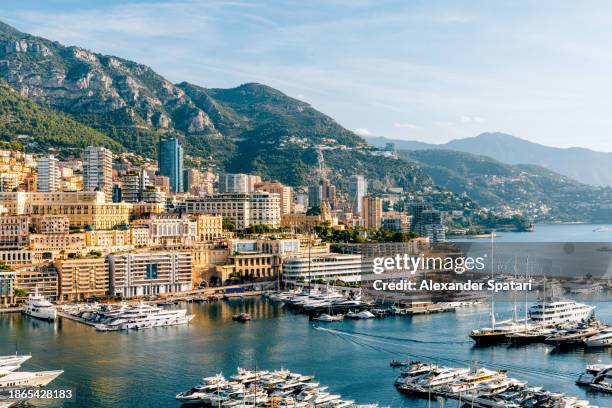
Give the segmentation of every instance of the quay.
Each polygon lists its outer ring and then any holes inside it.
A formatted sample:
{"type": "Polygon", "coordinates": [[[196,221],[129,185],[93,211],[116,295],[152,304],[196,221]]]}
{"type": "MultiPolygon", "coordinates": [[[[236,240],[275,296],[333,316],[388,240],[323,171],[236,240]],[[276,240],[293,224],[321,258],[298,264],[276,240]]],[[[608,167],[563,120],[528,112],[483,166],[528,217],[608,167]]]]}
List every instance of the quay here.
{"type": "Polygon", "coordinates": [[[6,307],[4,308],[0,308],[0,314],[7,313],[17,313],[22,311],[22,307],[6,307]]]}

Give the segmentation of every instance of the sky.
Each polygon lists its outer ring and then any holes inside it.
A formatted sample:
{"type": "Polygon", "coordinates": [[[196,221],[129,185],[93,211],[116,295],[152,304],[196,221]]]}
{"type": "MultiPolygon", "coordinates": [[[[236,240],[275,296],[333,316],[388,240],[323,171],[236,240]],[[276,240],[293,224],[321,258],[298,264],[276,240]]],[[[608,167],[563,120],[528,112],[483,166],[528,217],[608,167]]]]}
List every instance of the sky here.
{"type": "Polygon", "coordinates": [[[187,81],[206,87],[233,87],[246,82],[264,83],[304,101],[359,134],[439,143],[497,130],[543,144],[562,147],[577,146],[612,152],[612,1],[458,1],[314,0],[290,1],[218,0],[136,1],[22,0],[2,4],[0,19],[22,31],[106,54],[115,55],[148,65],[173,82],[187,81]]]}

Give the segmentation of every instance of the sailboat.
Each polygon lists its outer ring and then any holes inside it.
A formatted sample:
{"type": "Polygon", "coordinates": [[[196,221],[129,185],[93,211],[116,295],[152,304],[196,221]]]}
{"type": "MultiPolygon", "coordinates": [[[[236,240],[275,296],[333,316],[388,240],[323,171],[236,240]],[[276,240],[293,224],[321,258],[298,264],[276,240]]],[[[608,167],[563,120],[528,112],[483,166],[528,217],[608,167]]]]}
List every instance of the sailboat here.
{"type": "MultiPolygon", "coordinates": [[[[491,296],[491,312],[490,310],[491,323],[490,327],[472,330],[469,334],[470,338],[475,341],[477,345],[491,345],[508,342],[508,336],[509,336],[515,333],[527,331],[529,327],[527,324],[527,318],[523,324],[518,321],[516,303],[514,306],[514,319],[501,322],[496,322],[495,315],[495,304],[494,291],[491,296]]],[[[492,280],[494,277],[494,238],[492,235],[491,240],[491,262],[492,280]]]]}

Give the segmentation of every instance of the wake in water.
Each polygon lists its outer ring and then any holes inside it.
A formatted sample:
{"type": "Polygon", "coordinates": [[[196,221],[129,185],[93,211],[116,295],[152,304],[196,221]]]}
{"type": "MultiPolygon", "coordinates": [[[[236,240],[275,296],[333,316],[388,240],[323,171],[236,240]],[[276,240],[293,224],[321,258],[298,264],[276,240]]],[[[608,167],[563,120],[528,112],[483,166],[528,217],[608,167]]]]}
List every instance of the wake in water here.
{"type": "MultiPolygon", "coordinates": [[[[327,328],[314,325],[313,329],[331,334],[362,347],[374,350],[394,356],[403,355],[415,359],[426,360],[448,364],[455,364],[461,366],[470,366],[473,361],[436,355],[417,354],[412,351],[401,351],[397,348],[407,349],[410,345],[405,343],[436,344],[453,344],[453,342],[448,342],[443,341],[437,342],[424,342],[416,340],[377,335],[366,333],[327,328]],[[396,339],[404,342],[403,344],[390,341],[396,339]]],[[[565,371],[542,368],[533,368],[503,363],[483,361],[478,361],[485,365],[518,373],[522,373],[536,377],[553,377],[565,380],[569,379],[574,380],[580,373],[565,371]]],[[[454,342],[464,344],[470,342],[454,342]]]]}
{"type": "Polygon", "coordinates": [[[314,326],[314,328],[318,330],[339,332],[340,333],[360,335],[376,338],[382,339],[399,341],[412,343],[427,344],[462,344],[473,343],[470,341],[431,341],[399,337],[379,335],[368,333],[338,329],[334,329],[324,328],[320,326],[314,326]]]}

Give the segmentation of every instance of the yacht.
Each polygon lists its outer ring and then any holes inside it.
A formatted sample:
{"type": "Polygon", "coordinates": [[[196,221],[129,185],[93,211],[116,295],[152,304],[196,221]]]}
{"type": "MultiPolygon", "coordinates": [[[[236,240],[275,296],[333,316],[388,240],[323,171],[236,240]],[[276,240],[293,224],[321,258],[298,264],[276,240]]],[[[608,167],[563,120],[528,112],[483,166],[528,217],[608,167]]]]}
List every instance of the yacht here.
{"type": "Polygon", "coordinates": [[[579,325],[568,330],[561,330],[553,334],[545,339],[544,342],[548,344],[555,345],[556,347],[573,346],[585,344],[588,339],[599,333],[601,329],[595,324],[591,325],[579,325]]]}
{"type": "Polygon", "coordinates": [[[361,319],[367,319],[374,318],[375,316],[374,314],[369,311],[365,310],[358,313],[357,314],[358,318],[361,319]]]}
{"type": "Polygon", "coordinates": [[[523,333],[526,332],[532,328],[532,324],[528,323],[511,320],[497,323],[493,319],[493,324],[489,327],[488,327],[470,331],[469,337],[475,341],[477,345],[489,345],[508,342],[509,336],[519,333],[523,333]]]}
{"type": "Polygon", "coordinates": [[[607,393],[612,393],[612,368],[607,368],[598,373],[593,380],[589,385],[591,389],[607,393]]]}
{"type": "Polygon", "coordinates": [[[568,323],[579,323],[587,320],[592,317],[595,307],[570,300],[558,299],[541,299],[535,304],[529,308],[529,317],[534,323],[546,326],[551,326],[568,323]]]}
{"type": "Polygon", "coordinates": [[[608,371],[612,371],[612,364],[592,364],[586,366],[585,372],[580,375],[575,384],[582,385],[590,385],[597,376],[602,373],[608,371]]]}
{"type": "Polygon", "coordinates": [[[324,313],[317,317],[313,318],[313,320],[315,320],[323,322],[333,322],[340,321],[344,319],[344,315],[332,315],[324,313]]]}
{"type": "Polygon", "coordinates": [[[19,355],[15,354],[15,355],[0,356],[0,370],[4,367],[11,366],[18,366],[22,365],[25,361],[29,360],[32,357],[29,355],[19,355]]]}
{"type": "Polygon", "coordinates": [[[63,373],[63,370],[56,370],[52,371],[32,372],[10,372],[0,376],[0,388],[12,388],[35,387],[45,386],[63,373]]]}
{"type": "Polygon", "coordinates": [[[512,344],[525,344],[544,341],[548,337],[554,333],[554,329],[550,328],[535,328],[522,332],[516,332],[506,336],[512,344]]]}
{"type": "Polygon", "coordinates": [[[41,295],[36,290],[34,294],[30,294],[23,307],[23,313],[30,316],[41,319],[51,321],[56,319],[57,313],[53,305],[41,295]]]}
{"type": "Polygon", "coordinates": [[[127,308],[120,313],[111,318],[103,319],[100,323],[95,325],[96,329],[102,331],[110,331],[134,329],[142,329],[156,327],[186,324],[193,319],[194,315],[187,315],[185,309],[164,309],[142,303],[127,308]]]}
{"type": "Polygon", "coordinates": [[[506,379],[506,371],[495,371],[484,368],[480,368],[460,377],[448,384],[442,387],[441,390],[454,394],[460,394],[482,388],[484,383],[493,380],[501,380],[506,379]]]}
{"type": "Polygon", "coordinates": [[[584,342],[587,347],[607,347],[612,346],[612,327],[607,327],[594,336],[587,338],[584,342]]]}

